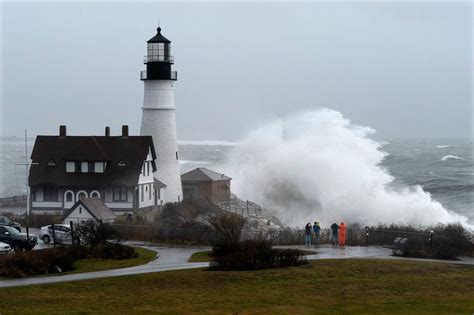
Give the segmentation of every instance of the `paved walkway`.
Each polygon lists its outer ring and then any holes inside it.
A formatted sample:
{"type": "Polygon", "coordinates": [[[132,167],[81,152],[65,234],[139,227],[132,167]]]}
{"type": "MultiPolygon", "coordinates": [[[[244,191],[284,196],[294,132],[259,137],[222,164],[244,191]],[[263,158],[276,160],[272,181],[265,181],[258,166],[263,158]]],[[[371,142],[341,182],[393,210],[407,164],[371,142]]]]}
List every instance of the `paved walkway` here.
{"type": "Polygon", "coordinates": [[[95,279],[118,276],[149,273],[164,271],[185,269],[207,267],[209,263],[190,263],[186,260],[195,252],[208,249],[196,247],[190,248],[172,248],[152,246],[141,246],[159,253],[156,259],[144,265],[125,268],[101,271],[52,276],[26,278],[6,280],[0,280],[0,288],[15,287],[20,286],[42,284],[57,283],[61,282],[82,280],[95,279]]]}
{"type": "MultiPolygon", "coordinates": [[[[163,247],[141,242],[129,242],[126,244],[139,246],[156,251],[158,254],[156,259],[144,265],[119,269],[63,275],[4,280],[0,280],[0,288],[53,283],[72,281],[104,278],[108,277],[128,275],[149,273],[173,270],[207,267],[209,263],[189,263],[187,259],[195,252],[209,250],[209,247],[163,247]]],[[[314,250],[318,254],[306,256],[308,260],[327,259],[346,259],[353,258],[365,259],[369,258],[374,259],[390,259],[440,262],[461,264],[474,265],[474,258],[466,258],[456,261],[449,261],[425,259],[404,258],[391,256],[391,249],[377,246],[363,247],[349,247],[341,248],[329,245],[322,245],[321,247],[291,246],[278,246],[281,248],[294,248],[306,250],[314,250]]]]}
{"type": "Polygon", "coordinates": [[[458,260],[439,260],[435,259],[413,258],[402,257],[396,256],[392,256],[392,249],[380,246],[376,246],[360,247],[356,246],[352,247],[349,246],[345,247],[341,247],[329,245],[321,245],[320,247],[310,246],[299,245],[295,246],[276,246],[282,248],[293,248],[303,250],[313,250],[318,254],[306,256],[308,260],[327,259],[358,259],[356,258],[365,259],[376,259],[399,260],[404,260],[430,262],[449,263],[453,264],[474,265],[474,258],[468,257],[463,257],[458,260]]]}

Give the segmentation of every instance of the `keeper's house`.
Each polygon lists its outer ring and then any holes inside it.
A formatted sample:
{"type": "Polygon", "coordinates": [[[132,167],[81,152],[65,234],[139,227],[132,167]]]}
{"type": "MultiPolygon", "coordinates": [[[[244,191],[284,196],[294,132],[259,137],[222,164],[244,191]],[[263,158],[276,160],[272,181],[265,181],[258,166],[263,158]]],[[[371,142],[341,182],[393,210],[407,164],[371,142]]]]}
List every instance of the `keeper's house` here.
{"type": "Polygon", "coordinates": [[[200,167],[181,175],[181,178],[183,190],[183,199],[198,198],[206,198],[215,203],[229,201],[231,196],[231,191],[230,186],[231,178],[206,168],[200,167]]]}
{"type": "Polygon", "coordinates": [[[130,213],[135,210],[162,205],[164,184],[157,185],[153,175],[156,170],[155,160],[156,156],[151,136],[128,136],[128,126],[122,126],[122,136],[110,136],[110,128],[106,127],[104,136],[66,136],[66,126],[60,126],[60,136],[37,136],[31,156],[32,164],[29,174],[29,185],[31,190],[30,207],[33,212],[64,213],[83,198],[100,198],[115,214],[130,213]]]}

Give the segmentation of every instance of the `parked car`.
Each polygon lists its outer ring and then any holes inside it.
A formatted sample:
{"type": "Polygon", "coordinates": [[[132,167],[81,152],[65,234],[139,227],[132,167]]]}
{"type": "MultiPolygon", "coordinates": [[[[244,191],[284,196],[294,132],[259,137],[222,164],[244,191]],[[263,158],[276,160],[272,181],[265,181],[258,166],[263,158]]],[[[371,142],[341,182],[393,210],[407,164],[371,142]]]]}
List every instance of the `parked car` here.
{"type": "Polygon", "coordinates": [[[0,216],[0,225],[5,226],[11,226],[18,230],[20,233],[21,231],[21,225],[18,223],[13,221],[7,217],[5,216],[0,216]]]}
{"type": "Polygon", "coordinates": [[[10,245],[14,250],[16,252],[22,251],[23,249],[30,250],[37,244],[38,239],[36,235],[32,234],[27,235],[26,233],[22,233],[13,227],[9,226],[0,226],[0,242],[6,243],[10,245]]]}
{"type": "Polygon", "coordinates": [[[10,245],[6,243],[0,242],[0,254],[4,254],[3,255],[7,254],[11,252],[11,247],[10,245]]]}
{"type": "MultiPolygon", "coordinates": [[[[74,241],[72,241],[72,235],[70,226],[65,224],[54,224],[54,236],[56,240],[56,243],[63,244],[67,244],[80,245],[81,241],[78,237],[74,237],[74,241]]],[[[48,244],[53,241],[53,225],[49,225],[41,227],[39,236],[42,241],[46,244],[48,244]]]]}

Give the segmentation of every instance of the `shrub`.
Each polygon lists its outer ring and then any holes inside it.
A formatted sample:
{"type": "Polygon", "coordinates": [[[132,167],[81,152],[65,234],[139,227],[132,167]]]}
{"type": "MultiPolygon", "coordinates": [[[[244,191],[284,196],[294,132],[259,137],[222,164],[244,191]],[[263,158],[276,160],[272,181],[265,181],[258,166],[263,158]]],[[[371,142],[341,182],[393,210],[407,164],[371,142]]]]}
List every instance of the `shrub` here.
{"type": "Polygon", "coordinates": [[[442,225],[440,224],[433,228],[433,238],[430,250],[431,257],[435,258],[448,259],[455,259],[459,256],[466,253],[470,250],[471,245],[470,236],[469,232],[465,229],[459,224],[454,224],[442,225]]]}
{"type": "Polygon", "coordinates": [[[306,259],[301,251],[293,249],[273,249],[271,241],[263,240],[249,240],[240,242],[230,242],[222,241],[214,244],[211,255],[210,270],[253,270],[285,267],[302,265],[306,263],[306,259]]]}
{"type": "Polygon", "coordinates": [[[108,243],[90,248],[90,258],[108,259],[117,260],[134,258],[139,257],[135,250],[131,247],[117,243],[108,243]]]}
{"type": "Polygon", "coordinates": [[[468,255],[472,252],[473,246],[471,239],[471,234],[459,223],[453,224],[439,224],[435,226],[422,228],[410,225],[400,226],[402,225],[378,226],[376,230],[370,230],[370,244],[384,244],[389,245],[397,237],[404,237],[408,238],[408,255],[412,257],[446,259],[455,259],[462,255],[468,255]]]}
{"type": "Polygon", "coordinates": [[[73,270],[73,265],[77,258],[76,254],[68,248],[54,248],[50,249],[17,253],[5,256],[0,259],[0,276],[17,277],[21,277],[54,273],[61,271],[68,271],[73,270]]]}
{"type": "Polygon", "coordinates": [[[118,239],[119,235],[117,231],[109,224],[97,223],[91,221],[87,221],[80,224],[76,227],[76,232],[80,239],[82,244],[86,245],[90,245],[93,247],[100,245],[106,244],[107,240],[114,239],[118,239]]]}
{"type": "Polygon", "coordinates": [[[139,256],[132,247],[116,243],[107,243],[94,247],[61,247],[39,250],[17,253],[0,257],[0,276],[15,277],[23,277],[35,275],[42,275],[68,271],[74,270],[74,264],[77,260],[90,258],[103,259],[112,259],[117,260],[135,258],[139,256]]]}
{"type": "Polygon", "coordinates": [[[239,241],[241,236],[242,230],[246,222],[246,221],[243,217],[233,213],[228,213],[222,214],[211,218],[210,223],[211,225],[219,235],[219,242],[228,243],[235,243],[239,241]]]}

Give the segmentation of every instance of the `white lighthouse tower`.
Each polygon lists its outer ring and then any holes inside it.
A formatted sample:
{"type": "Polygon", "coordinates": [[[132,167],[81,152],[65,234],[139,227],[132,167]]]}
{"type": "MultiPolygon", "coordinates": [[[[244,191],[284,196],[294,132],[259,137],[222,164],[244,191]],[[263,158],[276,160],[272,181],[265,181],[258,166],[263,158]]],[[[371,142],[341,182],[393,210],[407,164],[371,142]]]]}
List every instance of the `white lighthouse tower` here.
{"type": "Polygon", "coordinates": [[[141,135],[152,135],[157,157],[156,162],[157,170],[154,175],[156,179],[165,184],[164,195],[160,198],[166,202],[174,202],[182,200],[182,189],[179,165],[179,158],[177,140],[174,97],[173,85],[177,79],[177,71],[172,71],[173,57],[170,53],[171,49],[171,42],[161,34],[161,28],[158,27],[156,35],[147,42],[147,55],[144,60],[146,66],[146,70],[141,72],[141,79],[144,83],[144,98],[142,112],[141,135]]]}

